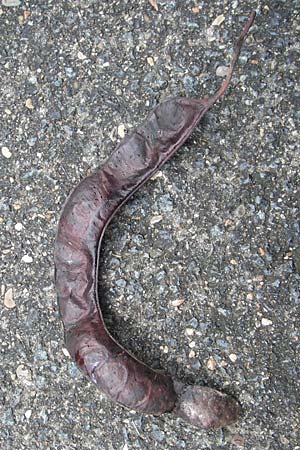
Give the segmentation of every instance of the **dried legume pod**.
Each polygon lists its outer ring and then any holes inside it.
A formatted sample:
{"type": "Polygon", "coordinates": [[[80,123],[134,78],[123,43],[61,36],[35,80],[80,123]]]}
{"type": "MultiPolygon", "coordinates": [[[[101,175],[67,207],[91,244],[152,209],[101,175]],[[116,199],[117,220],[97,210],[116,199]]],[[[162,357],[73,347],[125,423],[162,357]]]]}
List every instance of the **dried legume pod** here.
{"type": "Polygon", "coordinates": [[[59,222],[55,246],[56,286],[61,317],[64,325],[66,347],[82,372],[103,392],[112,400],[127,407],[144,413],[158,415],[171,411],[197,427],[214,428],[227,425],[236,420],[240,409],[238,403],[227,395],[207,387],[195,386],[185,386],[166,375],[153,370],[131,355],[111,336],[105,325],[100,308],[98,280],[101,241],[106,228],[118,209],[181,147],[203,116],[224,93],[228,86],[244,40],[255,18],[253,11],[236,45],[229,72],[222,86],[214,96],[205,99],[171,98],[160,104],[152,111],[144,123],[122,140],[106,162],[97,170],[78,184],[65,202],[59,222]]]}

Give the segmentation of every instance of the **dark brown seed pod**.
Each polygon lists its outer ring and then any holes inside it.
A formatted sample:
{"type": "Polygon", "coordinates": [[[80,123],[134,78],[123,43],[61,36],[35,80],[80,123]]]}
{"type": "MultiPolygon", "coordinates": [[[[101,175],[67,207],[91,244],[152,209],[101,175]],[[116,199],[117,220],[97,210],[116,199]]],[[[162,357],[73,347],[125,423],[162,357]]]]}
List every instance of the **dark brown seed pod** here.
{"type": "Polygon", "coordinates": [[[65,204],[59,221],[55,247],[56,286],[60,311],[64,326],[66,347],[82,372],[103,392],[114,401],[132,409],[145,413],[159,415],[165,412],[173,412],[194,425],[207,428],[215,428],[229,424],[237,419],[239,408],[235,400],[222,393],[206,387],[194,386],[184,386],[167,375],[156,372],[128,353],[109,333],[104,323],[100,307],[101,290],[97,285],[101,241],[106,228],[117,211],[132,195],[143,184],[181,147],[203,116],[224,93],[229,85],[235,65],[239,56],[243,41],[255,18],[253,11],[237,43],[227,77],[220,89],[214,96],[205,99],[171,98],[160,104],[152,111],[144,123],[123,139],[102,167],[81,181],[70,194],[65,204]]]}

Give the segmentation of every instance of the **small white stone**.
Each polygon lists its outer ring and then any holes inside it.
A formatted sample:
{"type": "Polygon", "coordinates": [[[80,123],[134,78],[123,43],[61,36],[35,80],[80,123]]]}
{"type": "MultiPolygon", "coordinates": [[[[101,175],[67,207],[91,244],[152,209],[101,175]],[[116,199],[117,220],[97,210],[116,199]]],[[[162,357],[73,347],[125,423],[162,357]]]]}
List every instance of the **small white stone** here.
{"type": "Polygon", "coordinates": [[[78,51],[77,55],[78,59],[82,60],[86,59],[86,56],[80,51],[78,51]]]}
{"type": "Polygon", "coordinates": [[[215,20],[212,22],[212,26],[219,26],[225,19],[225,17],[222,13],[221,15],[217,16],[215,20]]]}
{"type": "Polygon", "coordinates": [[[32,376],[30,370],[22,364],[18,366],[16,370],[16,375],[19,380],[25,385],[27,385],[27,386],[31,384],[32,376]]]}
{"type": "Polygon", "coordinates": [[[165,178],[165,176],[162,171],[159,171],[155,173],[151,178],[153,180],[155,180],[159,178],[165,178]]]}
{"type": "Polygon", "coordinates": [[[70,357],[70,354],[68,350],[64,347],[62,347],[62,352],[66,357],[70,357]]]}
{"type": "Polygon", "coordinates": [[[216,38],[214,35],[214,30],[213,26],[211,26],[207,28],[206,32],[208,41],[211,42],[212,42],[217,39],[216,38]]]}
{"type": "Polygon", "coordinates": [[[14,300],[13,297],[13,290],[14,289],[10,288],[5,292],[4,297],[4,304],[6,308],[11,309],[15,308],[16,305],[14,300]]]}
{"type": "Polygon", "coordinates": [[[21,3],[21,1],[19,0],[2,0],[2,2],[3,6],[10,7],[15,7],[20,5],[21,3]]]}
{"type": "Polygon", "coordinates": [[[186,329],[185,331],[188,336],[190,336],[194,335],[195,331],[193,328],[186,328],[186,329]]]}
{"type": "Polygon", "coordinates": [[[153,216],[150,220],[150,225],[153,225],[160,222],[163,218],[163,216],[161,215],[155,215],[157,216],[153,216]]]}
{"type": "Polygon", "coordinates": [[[12,156],[12,154],[8,147],[4,146],[3,146],[1,150],[3,156],[8,159],[12,156]]]}
{"type": "Polygon", "coordinates": [[[196,354],[194,350],[191,350],[189,353],[189,358],[195,358],[196,354]]]}
{"type": "Polygon", "coordinates": [[[155,64],[154,59],[152,57],[148,57],[147,60],[147,61],[150,66],[154,66],[155,64]]]}
{"type": "Polygon", "coordinates": [[[149,1],[153,8],[157,11],[160,10],[158,8],[157,1],[155,0],[149,0],[149,1]]]}
{"type": "Polygon", "coordinates": [[[216,75],[220,77],[224,77],[227,76],[228,73],[230,68],[226,66],[222,65],[220,66],[218,66],[216,70],[216,75]]]}
{"type": "Polygon", "coordinates": [[[26,263],[31,263],[33,262],[33,258],[32,257],[28,255],[24,255],[22,258],[22,261],[26,263]]]}
{"type": "Polygon", "coordinates": [[[210,356],[207,361],[206,364],[206,368],[207,366],[208,370],[213,371],[215,370],[217,365],[216,362],[212,356],[210,356]]]}
{"type": "Polygon", "coordinates": [[[29,98],[28,98],[25,103],[25,105],[28,109],[33,110],[34,108],[32,100],[29,98]]]}
{"type": "Polygon", "coordinates": [[[118,126],[118,135],[122,138],[124,138],[125,134],[125,126],[122,124],[118,126]]]}
{"type": "Polygon", "coordinates": [[[171,302],[173,307],[178,307],[182,305],[185,301],[184,299],[178,299],[174,300],[171,302]]]}
{"type": "Polygon", "coordinates": [[[21,223],[17,223],[15,226],[15,230],[17,231],[21,231],[23,229],[23,225],[21,223]]]}
{"type": "Polygon", "coordinates": [[[265,318],[262,318],[261,322],[262,326],[268,326],[272,325],[273,322],[269,319],[265,318]]]}
{"type": "Polygon", "coordinates": [[[32,414],[32,410],[26,410],[24,416],[25,414],[26,419],[29,419],[30,418],[32,414]]]}
{"type": "Polygon", "coordinates": [[[236,362],[237,360],[237,355],[232,353],[229,355],[229,359],[233,362],[236,362]]]}

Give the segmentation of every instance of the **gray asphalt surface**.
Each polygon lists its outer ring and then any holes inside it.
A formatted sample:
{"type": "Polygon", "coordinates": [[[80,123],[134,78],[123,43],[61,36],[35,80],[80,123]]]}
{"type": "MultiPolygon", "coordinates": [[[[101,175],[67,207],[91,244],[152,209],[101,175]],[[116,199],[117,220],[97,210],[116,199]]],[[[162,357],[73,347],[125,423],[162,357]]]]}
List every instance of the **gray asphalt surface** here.
{"type": "Polygon", "coordinates": [[[190,450],[203,449],[299,449],[299,307],[300,303],[299,280],[299,162],[299,5],[299,1],[157,1],[158,11],[147,1],[31,1],[3,0],[0,9],[0,43],[1,291],[0,448],[17,450],[54,449],[96,449],[110,450],[147,449],[190,450]],[[105,235],[100,278],[105,316],[110,331],[123,345],[152,367],[164,369],[180,380],[216,387],[237,397],[244,411],[236,425],[210,433],[195,429],[168,414],[161,417],[144,416],[112,404],[79,373],[63,345],[63,331],[58,312],[53,281],[53,247],[57,222],[64,200],[73,186],[106,158],[123,135],[137,125],[158,102],[169,95],[205,96],[214,92],[222,82],[222,66],[228,66],[233,45],[252,9],[259,14],[246,42],[229,92],[208,114],[184,147],[167,163],[155,179],[147,183],[117,215],[105,235]]]}

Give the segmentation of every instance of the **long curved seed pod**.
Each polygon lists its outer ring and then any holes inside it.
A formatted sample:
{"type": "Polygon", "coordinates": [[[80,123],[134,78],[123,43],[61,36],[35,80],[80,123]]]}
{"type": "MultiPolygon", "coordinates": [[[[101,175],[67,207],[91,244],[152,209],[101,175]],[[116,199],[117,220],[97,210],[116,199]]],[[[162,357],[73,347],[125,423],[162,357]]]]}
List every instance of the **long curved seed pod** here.
{"type": "Polygon", "coordinates": [[[253,11],[237,43],[228,75],[220,89],[213,97],[204,99],[172,98],[160,104],[152,111],[144,123],[122,140],[102,167],[81,181],[71,193],[66,201],[59,221],[55,247],[56,286],[61,317],[64,325],[66,346],[81,371],[103,392],[114,401],[132,409],[151,414],[159,415],[165,412],[172,411],[194,425],[208,428],[226,425],[236,420],[240,407],[231,397],[209,388],[197,386],[187,386],[175,381],[169,376],[156,372],[128,353],[109,333],[104,323],[100,307],[101,288],[97,284],[101,242],[105,229],[116,212],[132,195],[145,182],[181,147],[206,112],[224,93],[228,86],[244,40],[255,18],[253,11]]]}

